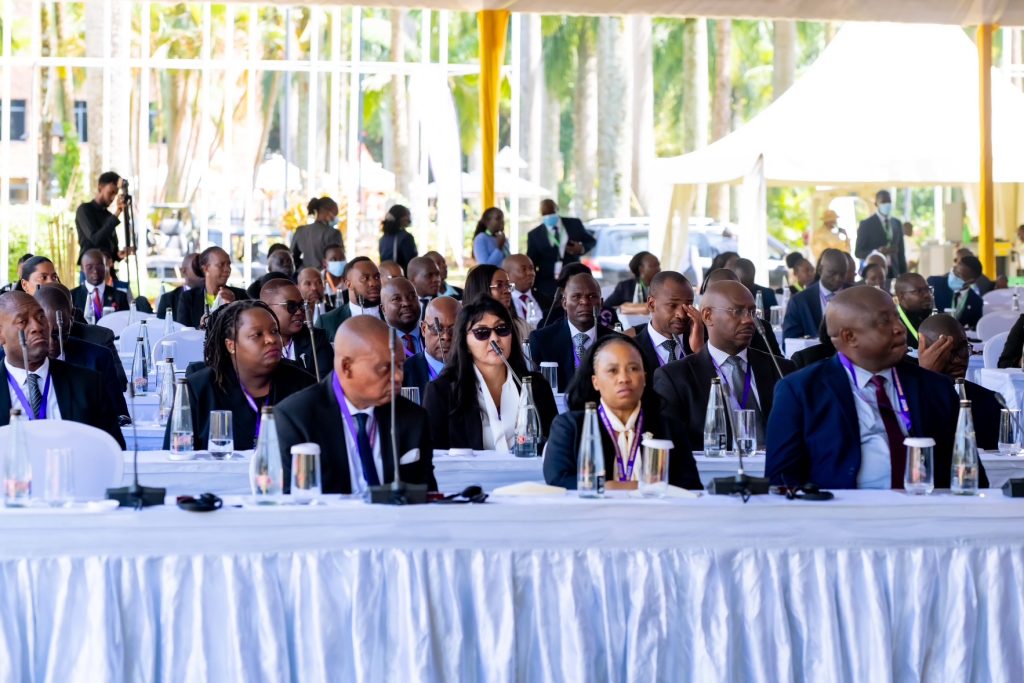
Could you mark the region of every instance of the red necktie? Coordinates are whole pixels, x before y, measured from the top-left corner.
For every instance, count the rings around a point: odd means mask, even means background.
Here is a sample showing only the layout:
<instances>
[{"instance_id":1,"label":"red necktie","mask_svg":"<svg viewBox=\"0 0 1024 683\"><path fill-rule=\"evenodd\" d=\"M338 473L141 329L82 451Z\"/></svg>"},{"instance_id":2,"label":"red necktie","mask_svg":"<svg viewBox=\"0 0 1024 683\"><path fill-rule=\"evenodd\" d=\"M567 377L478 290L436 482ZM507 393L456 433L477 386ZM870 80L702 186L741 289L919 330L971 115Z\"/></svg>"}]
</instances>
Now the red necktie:
<instances>
[{"instance_id":1,"label":"red necktie","mask_svg":"<svg viewBox=\"0 0 1024 683\"><path fill-rule=\"evenodd\" d=\"M94 309L97 321L101 318L103 309L102 303L100 297L98 288L94 288L93 292L94 294Z\"/></svg>"},{"instance_id":2,"label":"red necktie","mask_svg":"<svg viewBox=\"0 0 1024 683\"><path fill-rule=\"evenodd\" d=\"M407 355L413 355L416 353L412 335L407 333L402 336Z\"/></svg>"},{"instance_id":3,"label":"red necktie","mask_svg":"<svg viewBox=\"0 0 1024 683\"><path fill-rule=\"evenodd\" d=\"M891 464L891 488L903 490L906 458L906 448L904 444L904 436L900 428L898 418L894 410L885 387L886 378L876 375L869 380L875 387L876 402L883 421L889 445Z\"/></svg>"}]
</instances>

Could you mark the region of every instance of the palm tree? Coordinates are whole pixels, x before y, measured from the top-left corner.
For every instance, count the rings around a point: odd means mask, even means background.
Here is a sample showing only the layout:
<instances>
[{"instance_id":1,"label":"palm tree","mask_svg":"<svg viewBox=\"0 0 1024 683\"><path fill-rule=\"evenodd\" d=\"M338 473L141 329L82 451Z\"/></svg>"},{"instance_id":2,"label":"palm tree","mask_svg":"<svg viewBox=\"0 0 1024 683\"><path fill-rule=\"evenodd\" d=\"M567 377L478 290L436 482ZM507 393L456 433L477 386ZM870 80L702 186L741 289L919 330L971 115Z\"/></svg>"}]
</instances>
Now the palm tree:
<instances>
[{"instance_id":1,"label":"palm tree","mask_svg":"<svg viewBox=\"0 0 1024 683\"><path fill-rule=\"evenodd\" d=\"M633 94L631 165L632 192L638 203L637 210L642 215L646 215L649 211L648 187L650 182L649 171L654 155L654 99L652 19L646 16L631 15L628 20L632 43L633 71L632 69Z\"/></svg>"},{"instance_id":2,"label":"palm tree","mask_svg":"<svg viewBox=\"0 0 1024 683\"><path fill-rule=\"evenodd\" d=\"M732 115L732 21L728 19L719 19L715 21L714 60L714 95L712 105L712 125L711 137L712 141L725 137L731 131ZM710 186L708 214L726 222L730 215L730 187L724 184Z\"/></svg>"},{"instance_id":3,"label":"palm tree","mask_svg":"<svg viewBox=\"0 0 1024 683\"><path fill-rule=\"evenodd\" d=\"M629 119L631 115L631 79L627 77L625 65L627 41L623 33L623 20L619 17L604 16L599 19L597 50L597 66L601 77L598 82L598 161L597 212L599 216L618 216L629 211L629 191L631 183L628 177L631 169L629 139L624 132L631 128Z\"/></svg>"}]
</instances>

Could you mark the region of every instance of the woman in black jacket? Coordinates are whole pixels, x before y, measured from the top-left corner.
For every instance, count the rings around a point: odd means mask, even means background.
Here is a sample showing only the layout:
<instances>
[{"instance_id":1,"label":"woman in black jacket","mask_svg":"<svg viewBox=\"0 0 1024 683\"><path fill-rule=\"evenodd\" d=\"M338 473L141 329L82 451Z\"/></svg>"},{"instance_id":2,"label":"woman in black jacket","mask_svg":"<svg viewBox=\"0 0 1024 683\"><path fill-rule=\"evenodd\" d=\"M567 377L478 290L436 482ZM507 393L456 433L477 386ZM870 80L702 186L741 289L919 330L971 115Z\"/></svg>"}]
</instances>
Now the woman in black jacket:
<instances>
[{"instance_id":1,"label":"woman in black jacket","mask_svg":"<svg viewBox=\"0 0 1024 683\"><path fill-rule=\"evenodd\" d=\"M174 316L175 322L198 329L201 321L208 309L212 310L219 297L220 305L249 298L244 289L226 286L232 272L230 256L222 248L214 246L206 249L191 263L196 274L203 279L203 286L182 292Z\"/></svg>"},{"instance_id":2,"label":"woman in black jacket","mask_svg":"<svg viewBox=\"0 0 1024 683\"><path fill-rule=\"evenodd\" d=\"M380 261L395 261L406 273L409 262L418 255L417 247L413 235L406 230L411 224L411 212L407 207L400 205L394 205L389 209L382 222L382 235L379 241L379 249Z\"/></svg>"}]
</instances>

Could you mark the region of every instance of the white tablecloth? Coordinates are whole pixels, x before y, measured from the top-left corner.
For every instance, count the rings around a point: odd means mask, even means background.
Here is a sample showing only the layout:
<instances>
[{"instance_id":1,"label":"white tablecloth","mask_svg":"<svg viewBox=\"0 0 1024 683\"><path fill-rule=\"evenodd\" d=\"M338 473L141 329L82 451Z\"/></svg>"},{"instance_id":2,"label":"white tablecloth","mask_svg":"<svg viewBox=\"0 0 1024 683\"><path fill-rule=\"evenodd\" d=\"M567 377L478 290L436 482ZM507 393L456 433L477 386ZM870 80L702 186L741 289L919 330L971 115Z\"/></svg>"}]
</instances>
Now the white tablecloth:
<instances>
[{"instance_id":1,"label":"white tablecloth","mask_svg":"<svg viewBox=\"0 0 1024 683\"><path fill-rule=\"evenodd\" d=\"M154 422L141 422L134 425L128 425L121 428L126 444L126 448L130 451L136 448L141 451L151 451L163 449L163 443L165 428Z\"/></svg>"},{"instance_id":2,"label":"white tablecloth","mask_svg":"<svg viewBox=\"0 0 1024 683\"><path fill-rule=\"evenodd\" d=\"M966 378L969 381L980 384L981 373L984 369L984 360L982 355L970 355L969 360Z\"/></svg>"},{"instance_id":3,"label":"white tablecloth","mask_svg":"<svg viewBox=\"0 0 1024 683\"><path fill-rule=\"evenodd\" d=\"M129 408L130 415L141 423L153 423L157 421L159 406L159 395L154 392L132 398L126 391L125 396L125 400Z\"/></svg>"},{"instance_id":4,"label":"white tablecloth","mask_svg":"<svg viewBox=\"0 0 1024 683\"><path fill-rule=\"evenodd\" d=\"M783 351L786 358L791 358L796 352L821 344L820 340L816 339L794 338L785 338Z\"/></svg>"},{"instance_id":5,"label":"white tablecloth","mask_svg":"<svg viewBox=\"0 0 1024 683\"><path fill-rule=\"evenodd\" d=\"M987 388L1002 395L1010 409L1024 409L1024 370L1016 368L999 369L991 368L985 368L979 371L978 383Z\"/></svg>"},{"instance_id":6,"label":"white tablecloth","mask_svg":"<svg viewBox=\"0 0 1024 683\"><path fill-rule=\"evenodd\" d=\"M745 505L733 497L662 501L553 499L501 500L480 506L381 507L346 501L310 508L225 509L208 515L170 508L92 514L1 510L0 520L0 680L263 681L391 680L536 681L1018 681L1024 668L1024 502L997 495L968 499L850 491L825 504L759 496Z\"/></svg>"}]
</instances>

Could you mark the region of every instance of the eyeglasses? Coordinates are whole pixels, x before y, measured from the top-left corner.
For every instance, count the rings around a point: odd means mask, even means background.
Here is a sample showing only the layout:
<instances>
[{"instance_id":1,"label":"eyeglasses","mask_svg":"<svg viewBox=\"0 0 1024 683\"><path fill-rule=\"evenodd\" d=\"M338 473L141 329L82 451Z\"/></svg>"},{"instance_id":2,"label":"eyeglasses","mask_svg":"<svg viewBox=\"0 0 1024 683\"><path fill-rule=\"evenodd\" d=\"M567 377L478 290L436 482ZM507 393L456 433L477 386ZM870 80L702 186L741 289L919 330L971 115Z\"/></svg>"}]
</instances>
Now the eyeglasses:
<instances>
[{"instance_id":1,"label":"eyeglasses","mask_svg":"<svg viewBox=\"0 0 1024 683\"><path fill-rule=\"evenodd\" d=\"M931 290L930 286L925 288L920 288L904 290L901 294L911 294L919 296L931 295Z\"/></svg>"},{"instance_id":2,"label":"eyeglasses","mask_svg":"<svg viewBox=\"0 0 1024 683\"><path fill-rule=\"evenodd\" d=\"M511 292L515 284L511 282L501 282L489 286L490 289L495 290L499 292Z\"/></svg>"},{"instance_id":3,"label":"eyeglasses","mask_svg":"<svg viewBox=\"0 0 1024 683\"><path fill-rule=\"evenodd\" d=\"M475 339L479 341L486 341L491 337L492 333L497 335L500 339L511 335L512 329L509 325L503 324L493 327L476 327L470 330Z\"/></svg>"},{"instance_id":4,"label":"eyeglasses","mask_svg":"<svg viewBox=\"0 0 1024 683\"><path fill-rule=\"evenodd\" d=\"M726 311L731 317L738 318L741 320L748 318L752 320L756 317L756 309L752 308L740 309L735 308L713 307L708 307L714 310Z\"/></svg>"},{"instance_id":5,"label":"eyeglasses","mask_svg":"<svg viewBox=\"0 0 1024 683\"><path fill-rule=\"evenodd\" d=\"M290 301L278 302L273 305L277 306L284 307L287 311L289 315L293 315L299 311L303 309L303 302L299 301L289 300Z\"/></svg>"}]
</instances>

